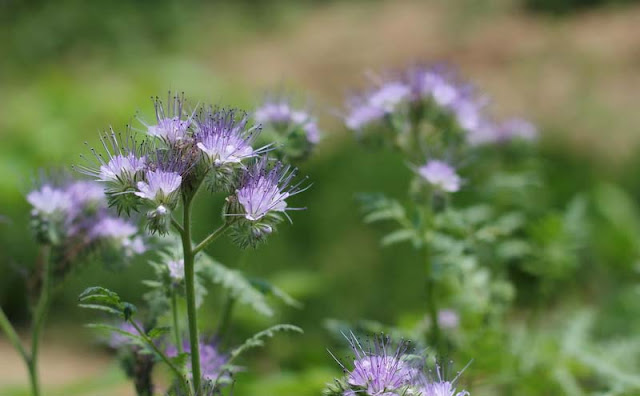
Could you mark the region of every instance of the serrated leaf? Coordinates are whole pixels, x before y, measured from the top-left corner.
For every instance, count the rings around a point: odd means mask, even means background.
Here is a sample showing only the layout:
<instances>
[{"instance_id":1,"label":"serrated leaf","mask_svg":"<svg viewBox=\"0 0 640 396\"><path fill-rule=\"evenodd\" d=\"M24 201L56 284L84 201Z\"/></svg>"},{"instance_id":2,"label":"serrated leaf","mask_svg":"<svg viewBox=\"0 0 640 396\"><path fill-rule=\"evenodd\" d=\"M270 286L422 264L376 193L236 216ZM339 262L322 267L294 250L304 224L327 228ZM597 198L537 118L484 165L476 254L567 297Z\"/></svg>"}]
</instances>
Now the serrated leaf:
<instances>
[{"instance_id":1,"label":"serrated leaf","mask_svg":"<svg viewBox=\"0 0 640 396\"><path fill-rule=\"evenodd\" d=\"M83 308L99 310L107 312L113 314L121 316L122 315L122 311L108 306L92 304L79 304L79 307Z\"/></svg>"},{"instance_id":2,"label":"serrated leaf","mask_svg":"<svg viewBox=\"0 0 640 396\"><path fill-rule=\"evenodd\" d=\"M135 344L141 346L145 346L146 344L144 338L137 334L134 334L115 326L106 324L96 323L85 324L85 327L95 329L103 330L117 333L124 336L130 340Z\"/></svg>"},{"instance_id":3,"label":"serrated leaf","mask_svg":"<svg viewBox=\"0 0 640 396\"><path fill-rule=\"evenodd\" d=\"M230 269L212 259L207 254L203 254L198 257L198 273L205 276L212 282L219 285L228 290L231 296L240 303L251 306L257 312L266 316L273 316L273 309L268 305L264 294L257 290L245 276L239 271Z\"/></svg>"},{"instance_id":4,"label":"serrated leaf","mask_svg":"<svg viewBox=\"0 0 640 396\"><path fill-rule=\"evenodd\" d=\"M261 292L266 295L271 295L277 298L287 305L298 309L302 308L303 304L296 300L288 294L281 289L275 286L269 282L263 279L258 279L254 278L249 280L254 287Z\"/></svg>"},{"instance_id":5,"label":"serrated leaf","mask_svg":"<svg viewBox=\"0 0 640 396\"><path fill-rule=\"evenodd\" d=\"M302 329L297 326L286 324L279 324L259 332L246 340L239 346L232 351L230 355L230 361L250 349L264 346L264 339L274 337L278 333L288 331L300 333L304 333Z\"/></svg>"},{"instance_id":6,"label":"serrated leaf","mask_svg":"<svg viewBox=\"0 0 640 396\"><path fill-rule=\"evenodd\" d=\"M171 332L171 327L165 327L158 327L154 328L148 332L148 334L149 338L154 339Z\"/></svg>"}]
</instances>

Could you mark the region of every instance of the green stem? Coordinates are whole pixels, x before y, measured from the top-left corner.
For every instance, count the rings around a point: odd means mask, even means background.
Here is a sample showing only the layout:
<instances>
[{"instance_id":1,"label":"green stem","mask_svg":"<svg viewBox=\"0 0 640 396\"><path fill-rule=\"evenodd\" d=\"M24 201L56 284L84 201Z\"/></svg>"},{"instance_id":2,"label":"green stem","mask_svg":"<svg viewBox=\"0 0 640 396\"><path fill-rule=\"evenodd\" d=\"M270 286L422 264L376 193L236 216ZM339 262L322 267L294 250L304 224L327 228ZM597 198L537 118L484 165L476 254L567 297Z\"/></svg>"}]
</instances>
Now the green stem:
<instances>
[{"instance_id":1,"label":"green stem","mask_svg":"<svg viewBox=\"0 0 640 396\"><path fill-rule=\"evenodd\" d=\"M223 310L222 317L220 321L217 329L216 334L221 343L225 341L224 340L228 331L231 319L232 314L236 299L232 295L228 294Z\"/></svg>"},{"instance_id":2,"label":"green stem","mask_svg":"<svg viewBox=\"0 0 640 396\"><path fill-rule=\"evenodd\" d=\"M7 337L9 341L17 352L19 353L27 366L28 366L30 358L25 349L17 333L12 325L6 316L3 310L0 307L0 327Z\"/></svg>"},{"instance_id":3,"label":"green stem","mask_svg":"<svg viewBox=\"0 0 640 396\"><path fill-rule=\"evenodd\" d=\"M169 367L179 379L182 386L184 390L188 390L188 386L185 381L184 377L180 371L171 361L156 345L153 341L139 326L134 320L130 319L129 322L136 330L138 333L145 341L154 351Z\"/></svg>"},{"instance_id":4,"label":"green stem","mask_svg":"<svg viewBox=\"0 0 640 396\"><path fill-rule=\"evenodd\" d=\"M38 360L41 335L51 302L51 292L52 270L50 263L50 246L46 245L41 248L43 265L42 278L42 287L38 301L34 312L33 321L31 351L30 358L28 364L28 368L32 392L32 396L40 396L40 390L38 368Z\"/></svg>"},{"instance_id":5,"label":"green stem","mask_svg":"<svg viewBox=\"0 0 640 396\"><path fill-rule=\"evenodd\" d=\"M174 291L171 296L171 305L173 320L173 324L175 340L177 349L179 354L183 353L183 349L180 329L178 315L177 293Z\"/></svg>"},{"instance_id":6,"label":"green stem","mask_svg":"<svg viewBox=\"0 0 640 396\"><path fill-rule=\"evenodd\" d=\"M199 252L225 232L231 224L229 223L225 223L219 227L203 240L196 246L192 250L194 255Z\"/></svg>"},{"instance_id":7,"label":"green stem","mask_svg":"<svg viewBox=\"0 0 640 396\"><path fill-rule=\"evenodd\" d=\"M198 333L195 287L195 280L194 259L195 255L191 240L191 228L190 226L191 214L190 210L192 201L185 196L183 199L183 225L182 242L183 248L186 294L187 310L189 330L190 351L191 357L194 394L197 394L200 387L201 374L200 365L199 338Z\"/></svg>"}]
</instances>

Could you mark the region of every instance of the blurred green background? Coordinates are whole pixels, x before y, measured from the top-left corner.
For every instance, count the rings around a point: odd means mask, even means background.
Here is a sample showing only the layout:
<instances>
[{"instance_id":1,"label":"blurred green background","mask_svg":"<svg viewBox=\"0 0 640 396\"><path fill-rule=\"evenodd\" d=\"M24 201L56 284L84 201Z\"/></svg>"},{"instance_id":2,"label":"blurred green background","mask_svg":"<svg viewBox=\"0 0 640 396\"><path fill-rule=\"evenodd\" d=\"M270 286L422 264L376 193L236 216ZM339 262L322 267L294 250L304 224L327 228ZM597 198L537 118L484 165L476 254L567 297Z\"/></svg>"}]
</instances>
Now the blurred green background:
<instances>
[{"instance_id":1,"label":"blurred green background","mask_svg":"<svg viewBox=\"0 0 640 396\"><path fill-rule=\"evenodd\" d=\"M0 5L0 211L7 221L0 225L0 303L13 321L24 324L28 317L20 268L31 266L36 252L28 227L29 212L24 197L38 168L63 167L78 163L87 146L97 144L98 132L111 125L121 129L137 112L152 117L151 96L182 90L195 102L215 102L253 109L267 90L285 88L312 104L325 135L317 153L301 167L314 186L295 201L309 210L293 213L293 225L284 225L265 247L242 254L226 241L209 248L209 252L225 264L268 279L304 303L304 309L280 308L275 319L263 319L246 310L238 313L238 339L276 321L294 323L306 329L303 336L282 336L244 363L251 369L239 376L237 395L315 395L340 370L325 349L336 345L323 325L327 317L349 320L367 318L389 323L423 312L423 281L410 270L418 260L408 245L380 249L381 228L364 225L354 196L359 192L379 191L402 198L411 176L403 160L392 153L367 152L342 127L337 116L345 94L366 83L365 71L378 72L416 62L448 61L493 97L498 113L526 115L540 125L542 169L549 186L546 198L551 208L564 208L577 191L592 195L609 186L615 197L603 204L603 220L597 223L593 261L614 271L591 301L594 306L615 305L619 311L611 312L614 332L629 333L640 329L638 304L625 302L639 299L632 283L637 282L640 235L638 162L640 83L640 6L628 1L510 1L506 0L406 1L146 1L3 1ZM44 384L51 384L50 395L128 395L132 391L105 350L95 346L95 334L81 326L89 317L75 306L78 293L87 286L100 283L137 302L144 290L139 281L152 272L142 261L120 273L110 273L96 266L74 273L54 307L42 362ZM0 338L0 394L22 394L27 379L12 349ZM201 236L219 220L218 202L199 204L195 232ZM220 299L213 294L204 309L210 318L220 309Z\"/></svg>"}]
</instances>

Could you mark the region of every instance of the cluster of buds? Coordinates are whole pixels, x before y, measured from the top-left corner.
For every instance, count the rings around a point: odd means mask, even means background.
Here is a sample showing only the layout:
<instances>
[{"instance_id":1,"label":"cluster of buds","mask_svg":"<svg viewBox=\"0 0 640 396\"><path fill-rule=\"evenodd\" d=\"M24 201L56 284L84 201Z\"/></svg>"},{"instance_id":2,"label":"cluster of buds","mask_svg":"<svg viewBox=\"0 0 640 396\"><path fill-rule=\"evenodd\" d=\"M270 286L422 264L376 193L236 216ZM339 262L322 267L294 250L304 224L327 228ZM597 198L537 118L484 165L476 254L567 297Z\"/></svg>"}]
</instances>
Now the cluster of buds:
<instances>
[{"instance_id":1,"label":"cluster of buds","mask_svg":"<svg viewBox=\"0 0 640 396\"><path fill-rule=\"evenodd\" d=\"M307 109L295 107L290 99L283 95L269 95L255 111L254 118L264 126L263 138L275 143L275 151L280 157L294 160L298 160L306 158L320 140L321 134L316 120Z\"/></svg>"},{"instance_id":2,"label":"cluster of buds","mask_svg":"<svg viewBox=\"0 0 640 396\"><path fill-rule=\"evenodd\" d=\"M52 272L56 275L63 275L71 268L71 264L86 258L94 252L108 257L110 262L121 262L145 251L145 246L136 226L113 215L108 209L102 187L94 181L73 180L64 176L60 181L44 181L26 196L31 206L31 225L38 242L52 247L52 255L55 264Z\"/></svg>"},{"instance_id":3,"label":"cluster of buds","mask_svg":"<svg viewBox=\"0 0 640 396\"><path fill-rule=\"evenodd\" d=\"M141 139L130 131L123 136L111 131L102 137L105 153L94 152L97 161L94 166L80 168L104 184L109 203L121 213L146 210L147 227L151 233L167 234L172 222L172 214L180 203L190 202L201 184L207 184L209 191L227 194L224 216L225 222L233 228L242 246L253 246L273 231L278 215L290 209L284 200L300 191L299 184L291 186L296 171L266 157L274 149L271 143L256 148L256 141L262 127L250 123L249 116L240 110L214 107L202 107L186 113L184 96L169 97L168 106L158 99L154 100L156 119L152 124L141 119L144 130Z\"/></svg>"}]
</instances>

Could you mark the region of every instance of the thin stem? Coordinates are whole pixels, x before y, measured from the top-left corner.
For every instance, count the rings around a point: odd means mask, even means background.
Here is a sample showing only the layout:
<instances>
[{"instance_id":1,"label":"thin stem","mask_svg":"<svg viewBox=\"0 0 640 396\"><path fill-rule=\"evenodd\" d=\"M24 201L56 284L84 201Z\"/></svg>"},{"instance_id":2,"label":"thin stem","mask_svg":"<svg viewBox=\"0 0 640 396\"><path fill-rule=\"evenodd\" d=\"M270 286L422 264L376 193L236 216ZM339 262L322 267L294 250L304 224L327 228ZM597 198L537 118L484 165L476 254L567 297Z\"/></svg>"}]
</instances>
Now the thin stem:
<instances>
[{"instance_id":1,"label":"thin stem","mask_svg":"<svg viewBox=\"0 0 640 396\"><path fill-rule=\"evenodd\" d=\"M0 327L7 337L9 341L17 352L20 354L26 365L30 364L29 363L29 356L26 351L17 333L5 314L3 310L0 307Z\"/></svg>"},{"instance_id":2,"label":"thin stem","mask_svg":"<svg viewBox=\"0 0 640 396\"><path fill-rule=\"evenodd\" d=\"M228 331L232 315L232 314L236 299L230 294L226 298L221 320L220 320L216 334L221 343L224 342L224 338L225 338Z\"/></svg>"},{"instance_id":3,"label":"thin stem","mask_svg":"<svg viewBox=\"0 0 640 396\"><path fill-rule=\"evenodd\" d=\"M183 353L183 349L180 329L179 322L178 308L177 299L177 293L174 291L171 296L171 305L173 320L173 325L176 347L179 354Z\"/></svg>"},{"instance_id":4,"label":"thin stem","mask_svg":"<svg viewBox=\"0 0 640 396\"><path fill-rule=\"evenodd\" d=\"M179 233L181 236L184 232L184 230L183 228L176 219L172 216L171 219L171 223L172 225Z\"/></svg>"},{"instance_id":5,"label":"thin stem","mask_svg":"<svg viewBox=\"0 0 640 396\"><path fill-rule=\"evenodd\" d=\"M197 245L193 249L193 253L194 255L199 252L216 239L220 236L227 230L231 223L225 223L219 227Z\"/></svg>"},{"instance_id":6,"label":"thin stem","mask_svg":"<svg viewBox=\"0 0 640 396\"><path fill-rule=\"evenodd\" d=\"M38 369L37 368L41 335L51 302L51 292L52 270L50 260L50 246L44 245L41 249L41 254L43 266L42 275L42 287L38 301L34 312L33 321L31 351L30 358L28 364L28 368L33 396L40 396L40 391Z\"/></svg>"},{"instance_id":7,"label":"thin stem","mask_svg":"<svg viewBox=\"0 0 640 396\"><path fill-rule=\"evenodd\" d=\"M135 321L130 319L129 322L135 328L138 333L145 341L154 351L170 368L176 375L180 380L181 385L185 391L188 389L185 379L180 371L171 361L156 345L149 337L139 326Z\"/></svg>"},{"instance_id":8,"label":"thin stem","mask_svg":"<svg viewBox=\"0 0 640 396\"><path fill-rule=\"evenodd\" d=\"M188 318L189 332L190 350L192 366L193 386L196 395L200 387L201 374L200 365L199 336L198 337L197 314L195 297L195 287L194 254L191 239L191 231L190 226L191 214L190 210L192 201L183 195L183 227L182 240L184 259L185 282L186 290L187 312Z\"/></svg>"}]
</instances>

